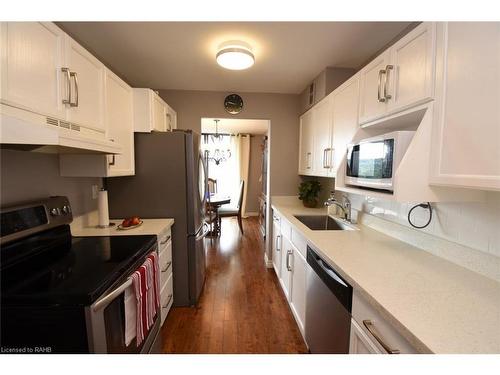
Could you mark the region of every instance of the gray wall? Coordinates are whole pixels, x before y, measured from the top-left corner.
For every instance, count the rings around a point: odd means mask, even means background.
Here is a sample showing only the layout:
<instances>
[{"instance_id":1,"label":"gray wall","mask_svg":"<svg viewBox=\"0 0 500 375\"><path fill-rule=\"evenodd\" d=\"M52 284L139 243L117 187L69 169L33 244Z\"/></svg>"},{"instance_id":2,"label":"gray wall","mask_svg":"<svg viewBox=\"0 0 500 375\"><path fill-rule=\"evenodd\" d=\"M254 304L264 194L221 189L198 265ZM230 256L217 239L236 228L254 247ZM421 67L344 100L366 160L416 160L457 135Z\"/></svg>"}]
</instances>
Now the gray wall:
<instances>
[{"instance_id":1,"label":"gray wall","mask_svg":"<svg viewBox=\"0 0 500 375\"><path fill-rule=\"evenodd\" d=\"M159 94L177 113L177 124L179 129L191 129L201 133L201 117L220 118L265 119L270 120L270 195L295 195L299 181L298 172L299 114L298 95L286 94L251 93L239 93L244 102L244 109L240 114L232 116L225 111L223 105L224 98L229 93L222 92L206 91L160 90Z\"/></svg>"},{"instance_id":2,"label":"gray wall","mask_svg":"<svg viewBox=\"0 0 500 375\"><path fill-rule=\"evenodd\" d=\"M250 155L249 168L248 183L246 207L247 212L259 212L259 197L262 192L262 184L260 180L262 169L262 150L261 146L263 142L264 136L260 135L255 135L251 137L250 146Z\"/></svg>"},{"instance_id":3,"label":"gray wall","mask_svg":"<svg viewBox=\"0 0 500 375\"><path fill-rule=\"evenodd\" d=\"M92 200L91 185L102 186L102 178L78 178L60 177L59 172L59 160L58 155L23 151L1 150L1 206L15 205L20 202L42 199L55 195L64 195L68 197L72 206L74 217L97 209L97 200Z\"/></svg>"}]
</instances>

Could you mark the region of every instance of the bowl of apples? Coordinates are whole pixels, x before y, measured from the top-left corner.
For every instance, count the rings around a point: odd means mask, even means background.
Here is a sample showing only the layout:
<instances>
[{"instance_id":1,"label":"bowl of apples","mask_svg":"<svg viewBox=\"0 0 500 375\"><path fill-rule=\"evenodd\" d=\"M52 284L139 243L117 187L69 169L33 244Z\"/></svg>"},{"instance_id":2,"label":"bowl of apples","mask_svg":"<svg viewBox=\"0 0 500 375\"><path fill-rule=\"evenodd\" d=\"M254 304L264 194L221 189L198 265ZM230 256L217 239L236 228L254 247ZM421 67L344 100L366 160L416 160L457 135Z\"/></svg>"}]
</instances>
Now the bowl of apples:
<instances>
[{"instance_id":1,"label":"bowl of apples","mask_svg":"<svg viewBox=\"0 0 500 375\"><path fill-rule=\"evenodd\" d=\"M128 230L139 227L139 226L143 224L143 220L142 220L137 216L132 216L134 217L127 218L122 221L122 223L117 226L118 231L119 230Z\"/></svg>"}]
</instances>

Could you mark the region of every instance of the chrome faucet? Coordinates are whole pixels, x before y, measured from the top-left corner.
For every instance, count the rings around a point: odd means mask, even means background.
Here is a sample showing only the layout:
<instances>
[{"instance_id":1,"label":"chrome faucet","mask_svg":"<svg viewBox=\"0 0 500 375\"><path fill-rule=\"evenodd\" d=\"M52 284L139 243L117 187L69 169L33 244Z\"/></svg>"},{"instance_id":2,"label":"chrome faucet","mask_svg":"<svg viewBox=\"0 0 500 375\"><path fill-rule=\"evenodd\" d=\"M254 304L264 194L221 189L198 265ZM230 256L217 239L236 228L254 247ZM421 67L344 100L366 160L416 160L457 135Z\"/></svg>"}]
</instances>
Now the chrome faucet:
<instances>
[{"instance_id":1,"label":"chrome faucet","mask_svg":"<svg viewBox=\"0 0 500 375\"><path fill-rule=\"evenodd\" d=\"M332 191L329 198L324 202L324 206L328 207L332 205L334 205L342 209L343 215L344 220L350 223L351 221L351 203L347 196L345 195L342 196L343 200L343 203L338 202L335 197L334 195L334 191Z\"/></svg>"}]
</instances>

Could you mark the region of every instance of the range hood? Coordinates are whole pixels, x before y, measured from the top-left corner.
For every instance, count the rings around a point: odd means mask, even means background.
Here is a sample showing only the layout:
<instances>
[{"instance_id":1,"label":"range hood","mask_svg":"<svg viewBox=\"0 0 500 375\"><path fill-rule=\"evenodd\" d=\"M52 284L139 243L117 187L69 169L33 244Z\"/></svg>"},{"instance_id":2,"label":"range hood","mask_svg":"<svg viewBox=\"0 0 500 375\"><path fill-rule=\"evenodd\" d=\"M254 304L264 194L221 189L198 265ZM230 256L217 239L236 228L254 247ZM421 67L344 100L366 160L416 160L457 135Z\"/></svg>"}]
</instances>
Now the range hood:
<instances>
[{"instance_id":1,"label":"range hood","mask_svg":"<svg viewBox=\"0 0 500 375\"><path fill-rule=\"evenodd\" d=\"M122 153L122 147L119 145L103 138L86 136L84 131L78 126L52 118L2 104L0 114L0 148L47 153L98 154L118 154Z\"/></svg>"}]
</instances>

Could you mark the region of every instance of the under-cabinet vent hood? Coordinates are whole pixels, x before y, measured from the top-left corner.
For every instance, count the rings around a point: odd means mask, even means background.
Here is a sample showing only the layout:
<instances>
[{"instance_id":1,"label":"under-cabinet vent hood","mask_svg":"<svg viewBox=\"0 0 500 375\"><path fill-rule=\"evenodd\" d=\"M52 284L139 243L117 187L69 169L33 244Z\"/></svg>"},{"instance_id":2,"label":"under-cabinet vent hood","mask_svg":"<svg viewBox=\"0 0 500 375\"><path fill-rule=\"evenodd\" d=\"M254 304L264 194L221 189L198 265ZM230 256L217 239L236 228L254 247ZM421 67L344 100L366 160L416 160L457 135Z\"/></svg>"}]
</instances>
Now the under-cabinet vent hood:
<instances>
[{"instance_id":1,"label":"under-cabinet vent hood","mask_svg":"<svg viewBox=\"0 0 500 375\"><path fill-rule=\"evenodd\" d=\"M44 116L25 110L1 104L0 108L0 143L2 148L48 153L97 154L119 154L123 151L121 146L106 139L104 137L88 136L85 133L85 129L77 125L51 117Z\"/></svg>"}]
</instances>

